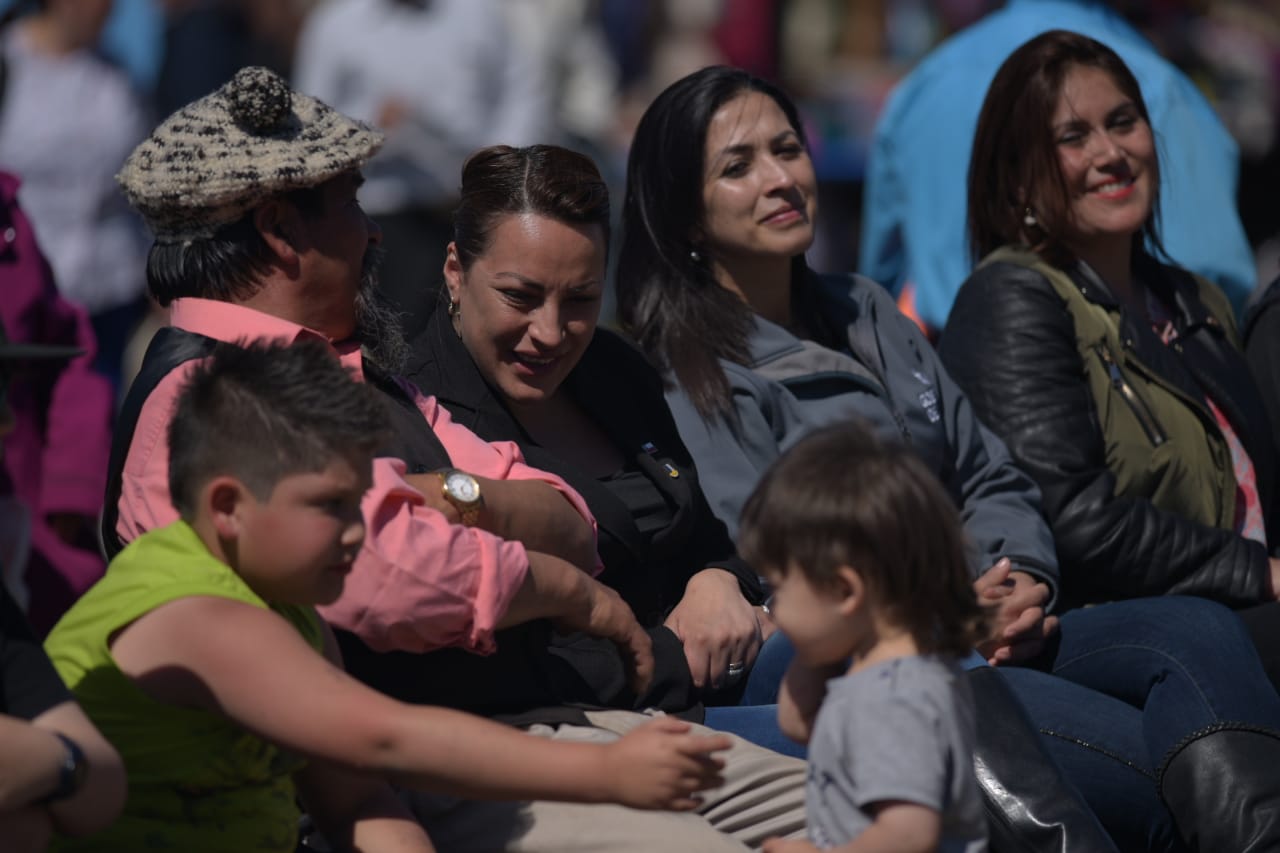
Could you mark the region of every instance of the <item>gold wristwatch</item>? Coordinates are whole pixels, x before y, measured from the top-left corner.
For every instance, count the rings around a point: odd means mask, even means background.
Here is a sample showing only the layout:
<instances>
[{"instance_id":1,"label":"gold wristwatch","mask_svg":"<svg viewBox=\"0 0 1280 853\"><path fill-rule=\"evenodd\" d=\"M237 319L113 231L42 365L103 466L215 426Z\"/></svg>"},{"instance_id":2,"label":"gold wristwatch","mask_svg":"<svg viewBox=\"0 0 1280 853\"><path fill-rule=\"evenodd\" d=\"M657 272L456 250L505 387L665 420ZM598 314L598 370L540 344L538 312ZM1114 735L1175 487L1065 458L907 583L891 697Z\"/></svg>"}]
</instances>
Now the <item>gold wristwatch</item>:
<instances>
[{"instance_id":1,"label":"gold wristwatch","mask_svg":"<svg viewBox=\"0 0 1280 853\"><path fill-rule=\"evenodd\" d=\"M484 504L479 483L475 477L462 470L450 468L441 470L436 472L441 479L443 497L458 509L461 523L466 526L476 526Z\"/></svg>"}]
</instances>

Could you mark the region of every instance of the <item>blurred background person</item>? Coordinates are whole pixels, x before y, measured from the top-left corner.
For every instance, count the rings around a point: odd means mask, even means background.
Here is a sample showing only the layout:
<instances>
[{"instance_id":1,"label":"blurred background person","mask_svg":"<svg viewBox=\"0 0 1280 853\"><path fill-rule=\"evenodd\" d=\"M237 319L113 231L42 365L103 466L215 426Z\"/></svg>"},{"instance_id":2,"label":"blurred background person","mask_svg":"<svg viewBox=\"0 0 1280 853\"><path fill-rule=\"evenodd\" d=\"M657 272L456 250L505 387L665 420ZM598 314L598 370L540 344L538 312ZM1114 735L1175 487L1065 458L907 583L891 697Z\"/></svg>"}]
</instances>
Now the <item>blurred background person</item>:
<instances>
[{"instance_id":1,"label":"blurred background person","mask_svg":"<svg viewBox=\"0 0 1280 853\"><path fill-rule=\"evenodd\" d=\"M16 344L61 347L66 363L43 362L9 378L7 393L10 418L0 469L0 562L4 567L6 584L42 637L66 608L106 570L98 548L96 528L105 489L114 402L110 381L91 369L96 342L86 311L59 294L31 226L17 203L19 181L0 171L0 318Z\"/></svg>"},{"instance_id":2,"label":"blurred background person","mask_svg":"<svg viewBox=\"0 0 1280 853\"><path fill-rule=\"evenodd\" d=\"M330 0L314 9L302 28L295 59L294 80L296 87L348 115L375 125L387 134L384 148L365 168L360 203L381 226L386 254L380 285L387 298L405 314L405 332L412 336L425 322L423 291L436 285L445 247L451 238L451 210L457 199L457 176L468 153L490 143L522 145L556 138L555 110L547 72L514 34L498 0Z\"/></svg>"},{"instance_id":3,"label":"blurred background person","mask_svg":"<svg viewBox=\"0 0 1280 853\"><path fill-rule=\"evenodd\" d=\"M14 19L0 38L4 67L4 84L0 104L0 167L22 179L21 200L45 249L61 294L88 310L99 345L94 366L117 386L121 383L121 358L127 338L147 309L144 292L145 230L116 189L113 178L127 154L150 127L143 104L123 71L103 59L95 49L112 5L111 0L40 0L16 4L6 15Z\"/></svg>"},{"instance_id":4,"label":"blurred background person","mask_svg":"<svg viewBox=\"0 0 1280 853\"><path fill-rule=\"evenodd\" d=\"M593 156L603 151L613 131L620 83L620 70L602 26L597 4L591 0L504 0L501 7L507 15L512 35L535 64L546 71L552 102L552 123L562 141Z\"/></svg>"},{"instance_id":5,"label":"blurred background person","mask_svg":"<svg viewBox=\"0 0 1280 853\"><path fill-rule=\"evenodd\" d=\"M181 107L223 85L242 67L261 65L287 77L291 69L299 32L307 16L320 0L138 0L132 0L132 5L151 4L163 13L163 29L153 95L157 119L163 119Z\"/></svg>"}]
</instances>

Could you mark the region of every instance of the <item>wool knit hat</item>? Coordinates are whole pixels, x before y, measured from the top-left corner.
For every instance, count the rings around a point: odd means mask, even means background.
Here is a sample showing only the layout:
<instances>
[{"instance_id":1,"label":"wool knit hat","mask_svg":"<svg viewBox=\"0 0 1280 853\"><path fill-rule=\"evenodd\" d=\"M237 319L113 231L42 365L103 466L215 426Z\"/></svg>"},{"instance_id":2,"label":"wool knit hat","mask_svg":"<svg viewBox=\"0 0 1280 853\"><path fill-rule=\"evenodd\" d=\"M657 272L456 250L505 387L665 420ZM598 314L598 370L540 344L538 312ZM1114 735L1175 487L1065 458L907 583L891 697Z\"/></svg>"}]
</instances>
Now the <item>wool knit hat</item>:
<instances>
[{"instance_id":1,"label":"wool knit hat","mask_svg":"<svg viewBox=\"0 0 1280 853\"><path fill-rule=\"evenodd\" d=\"M231 223L268 198L281 192L314 186L366 162L381 146L384 134L333 109L312 97L293 91L281 77L262 66L242 68L225 86L175 112L129 155L117 179L130 203L139 210L160 243L172 243L210 237L219 227Z\"/></svg>"}]
</instances>

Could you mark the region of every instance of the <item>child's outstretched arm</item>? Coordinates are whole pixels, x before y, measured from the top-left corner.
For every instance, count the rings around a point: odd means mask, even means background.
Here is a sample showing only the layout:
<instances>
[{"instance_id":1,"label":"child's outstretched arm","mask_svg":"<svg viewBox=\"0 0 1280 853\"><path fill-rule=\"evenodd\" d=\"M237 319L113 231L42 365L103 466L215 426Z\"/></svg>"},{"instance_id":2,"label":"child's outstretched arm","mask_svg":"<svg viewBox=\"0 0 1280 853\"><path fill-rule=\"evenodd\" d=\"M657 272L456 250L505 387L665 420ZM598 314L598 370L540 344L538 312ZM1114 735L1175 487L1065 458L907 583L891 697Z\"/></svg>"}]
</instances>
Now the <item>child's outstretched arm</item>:
<instances>
[{"instance_id":1,"label":"child's outstretched arm","mask_svg":"<svg viewBox=\"0 0 1280 853\"><path fill-rule=\"evenodd\" d=\"M902 801L886 801L869 806L875 815L874 822L855 838L845 844L826 849L825 853L931 853L938 849L941 839L941 817L935 809L919 804ZM771 838L764 842L761 853L818 853L818 848L808 841Z\"/></svg>"},{"instance_id":2,"label":"child's outstretched arm","mask_svg":"<svg viewBox=\"0 0 1280 853\"><path fill-rule=\"evenodd\" d=\"M170 602L146 614L119 633L111 650L122 671L158 700L213 709L286 749L355 769L386 775L405 785L462 796L502 799L548 799L590 802L619 802L632 807L690 809L696 806L695 792L719 784L721 763L711 755L730 746L729 738L696 736L681 721L660 719L607 746L549 741L469 714L439 708L406 705L367 688L316 653L286 621L274 613L223 598L193 597Z\"/></svg>"},{"instance_id":3,"label":"child's outstretched arm","mask_svg":"<svg viewBox=\"0 0 1280 853\"><path fill-rule=\"evenodd\" d=\"M827 691L827 681L842 674L846 668L844 664L814 667L803 663L797 658L793 658L783 678L778 697L778 720L780 729L791 739L803 744L808 744L816 716Z\"/></svg>"}]
</instances>

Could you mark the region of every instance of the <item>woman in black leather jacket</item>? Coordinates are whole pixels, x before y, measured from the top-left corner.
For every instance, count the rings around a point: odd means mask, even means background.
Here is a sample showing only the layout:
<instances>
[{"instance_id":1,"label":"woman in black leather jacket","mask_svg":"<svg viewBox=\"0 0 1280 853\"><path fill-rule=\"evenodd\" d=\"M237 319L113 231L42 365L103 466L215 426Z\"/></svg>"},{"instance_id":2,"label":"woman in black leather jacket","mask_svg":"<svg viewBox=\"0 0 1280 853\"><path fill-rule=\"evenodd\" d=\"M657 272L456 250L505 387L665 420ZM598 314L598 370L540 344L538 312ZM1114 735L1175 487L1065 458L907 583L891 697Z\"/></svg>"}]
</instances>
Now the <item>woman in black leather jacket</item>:
<instances>
[{"instance_id":1,"label":"woman in black leather jacket","mask_svg":"<svg viewBox=\"0 0 1280 853\"><path fill-rule=\"evenodd\" d=\"M1201 595L1243 609L1247 621L1280 619L1275 603L1280 561L1268 554L1280 538L1274 433L1246 363L1227 302L1215 285L1155 259L1158 162L1141 95L1120 59L1098 43L1048 33L1015 52L997 77L984 106L970 176L970 236L975 256L985 258L965 285L949 320L940 353L953 376L968 393L980 417L1005 440L1020 466L1036 478L1057 544L1066 599L1076 604L1165 593ZM1062 92L1052 97L1017 96L1026 77L1036 74ZM1277 649L1262 648L1270 674L1277 681ZM1051 128L1033 132L1035 115Z\"/></svg>"},{"instance_id":2,"label":"woman in black leather jacket","mask_svg":"<svg viewBox=\"0 0 1280 853\"><path fill-rule=\"evenodd\" d=\"M1152 257L1162 252L1155 224L1159 169L1154 138L1137 82L1113 50L1077 34L1054 30L1015 50L996 75L980 115L969 177L969 237L979 266L960 291L940 344L941 358L984 422L1004 440L1017 463L1037 480L1057 545L1064 602L1072 605L1168 593L1211 597L1271 623L1280 617L1275 603L1280 562L1269 556L1267 543L1280 541L1280 513L1272 512L1276 457L1267 416L1241 353L1229 305L1215 286ZM1239 780L1280 759L1280 735L1223 730L1204 738L1189 749L1240 757ZM1274 645L1264 641L1260 649L1274 682L1278 667Z\"/></svg>"}]
</instances>

